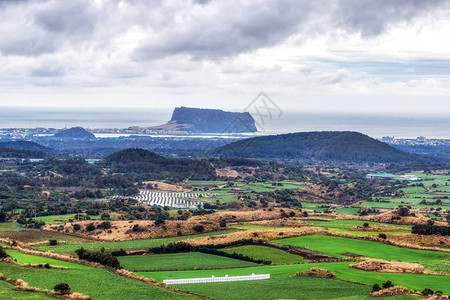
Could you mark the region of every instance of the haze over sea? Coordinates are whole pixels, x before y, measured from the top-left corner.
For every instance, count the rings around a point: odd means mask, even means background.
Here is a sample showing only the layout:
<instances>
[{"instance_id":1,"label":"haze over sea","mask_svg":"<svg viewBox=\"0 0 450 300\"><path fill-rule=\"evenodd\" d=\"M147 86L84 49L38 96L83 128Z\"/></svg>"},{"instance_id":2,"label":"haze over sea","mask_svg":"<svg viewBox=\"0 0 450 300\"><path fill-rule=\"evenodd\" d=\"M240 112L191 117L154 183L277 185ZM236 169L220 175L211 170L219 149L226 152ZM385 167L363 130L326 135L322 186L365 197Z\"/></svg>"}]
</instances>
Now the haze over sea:
<instances>
[{"instance_id":1,"label":"haze over sea","mask_svg":"<svg viewBox=\"0 0 450 300\"><path fill-rule=\"evenodd\" d=\"M429 138L450 139L450 115L446 114L440 115L414 115L372 114L312 111L314 112L296 111L284 111L281 117L275 116L271 119L265 119L264 134L270 134L307 131L337 131L348 130L361 132L370 136L377 138L384 136L394 136L398 138L415 138L420 135ZM162 124L170 120L173 108L84 108L12 107L0 107L0 128L33 128L37 127L58 128L80 126L88 128L126 128L130 126L138 126L147 127Z\"/></svg>"}]
</instances>

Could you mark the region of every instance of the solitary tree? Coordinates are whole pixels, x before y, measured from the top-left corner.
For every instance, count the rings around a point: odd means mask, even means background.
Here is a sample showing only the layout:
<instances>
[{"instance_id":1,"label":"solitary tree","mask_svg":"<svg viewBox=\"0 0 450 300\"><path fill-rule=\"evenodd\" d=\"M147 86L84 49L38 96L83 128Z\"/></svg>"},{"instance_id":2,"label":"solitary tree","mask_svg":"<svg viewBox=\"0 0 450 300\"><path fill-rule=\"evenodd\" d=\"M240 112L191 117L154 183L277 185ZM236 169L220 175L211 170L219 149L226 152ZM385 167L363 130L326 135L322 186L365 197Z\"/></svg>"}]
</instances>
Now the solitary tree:
<instances>
[{"instance_id":1,"label":"solitary tree","mask_svg":"<svg viewBox=\"0 0 450 300\"><path fill-rule=\"evenodd\" d=\"M65 294L69 294L70 292L70 288L68 284L66 283L60 283L56 285L55 285L53 289L57 292L62 295Z\"/></svg>"}]
</instances>

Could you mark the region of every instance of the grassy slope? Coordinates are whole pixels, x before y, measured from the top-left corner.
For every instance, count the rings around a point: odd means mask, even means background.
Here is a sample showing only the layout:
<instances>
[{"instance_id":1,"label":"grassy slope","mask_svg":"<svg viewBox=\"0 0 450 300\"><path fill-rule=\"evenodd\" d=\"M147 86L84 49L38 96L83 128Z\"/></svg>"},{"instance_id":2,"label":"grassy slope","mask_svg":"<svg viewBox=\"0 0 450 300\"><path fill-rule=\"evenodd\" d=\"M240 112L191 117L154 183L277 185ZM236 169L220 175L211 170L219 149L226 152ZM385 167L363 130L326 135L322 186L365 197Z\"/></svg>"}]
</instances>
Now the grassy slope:
<instances>
[{"instance_id":1,"label":"grassy slope","mask_svg":"<svg viewBox=\"0 0 450 300\"><path fill-rule=\"evenodd\" d=\"M269 247L248 245L249 246L243 246L226 249L224 251L231 253L235 252L243 255L251 257L255 259L272 261L272 264L288 264L303 263L307 260L299 256L286 252L282 250Z\"/></svg>"},{"instance_id":2,"label":"grassy slope","mask_svg":"<svg viewBox=\"0 0 450 300\"><path fill-rule=\"evenodd\" d=\"M43 288L52 289L56 284L64 282L69 284L73 292L78 292L92 297L92 299L104 300L115 299L113 300L144 299L187 299L191 298L137 281L115 275L109 272L105 269L77 270L73 269L67 270L26 268L6 263L0 263L0 269L7 277L15 279L21 279L27 282L32 286Z\"/></svg>"},{"instance_id":3,"label":"grassy slope","mask_svg":"<svg viewBox=\"0 0 450 300\"><path fill-rule=\"evenodd\" d=\"M336 299L340 298L351 299L369 299L370 287L353 283L350 283L338 280L302 277L293 277L291 278L280 278L264 280L250 281L214 283L190 284L177 285L177 288L208 296L217 299Z\"/></svg>"},{"instance_id":4,"label":"grassy slope","mask_svg":"<svg viewBox=\"0 0 450 300\"><path fill-rule=\"evenodd\" d=\"M161 255L127 256L119 257L119 260L122 267L128 270L181 270L198 269L229 268L242 267L255 266L255 263L214 255L196 252L192 252L188 253L162 254Z\"/></svg>"},{"instance_id":5,"label":"grassy slope","mask_svg":"<svg viewBox=\"0 0 450 300\"><path fill-rule=\"evenodd\" d=\"M346 262L342 263L313 263L289 265L263 266L256 267L215 270L168 271L162 272L138 272L139 275L154 279L161 282L165 279L173 279L192 278L218 276L223 276L227 275L232 276L258 274L270 274L272 278L288 277L293 275L298 271L308 270L312 267L317 267L329 270L335 272L336 276L341 279L372 285L376 283L380 284L390 279L396 285L402 285L409 288L421 291L425 288L430 288L434 290L441 290L446 294L450 294L450 276L426 275L395 273L384 273L368 272L347 267L352 263Z\"/></svg>"},{"instance_id":6,"label":"grassy slope","mask_svg":"<svg viewBox=\"0 0 450 300\"><path fill-rule=\"evenodd\" d=\"M330 255L338 257L343 257L343 254L348 252L372 258L376 258L388 260L399 260L408 262L436 260L442 260L450 257L450 254L441 252L410 249L393 246L370 241L318 235L311 235L274 241L274 242L287 245L302 246Z\"/></svg>"},{"instance_id":7,"label":"grassy slope","mask_svg":"<svg viewBox=\"0 0 450 300\"><path fill-rule=\"evenodd\" d=\"M74 263L58 260L44 257L27 254L19 252L15 250L7 250L6 252L13 258L17 260L20 264L45 264L47 263L53 266L57 266L75 269L92 269L92 267L82 265Z\"/></svg>"},{"instance_id":8,"label":"grassy slope","mask_svg":"<svg viewBox=\"0 0 450 300\"><path fill-rule=\"evenodd\" d=\"M44 299L59 299L56 297L52 296L41 293L30 292L20 291L13 291L14 286L10 284L3 281L0 281L0 299L10 299L8 300L17 299L33 299L37 300Z\"/></svg>"}]
</instances>

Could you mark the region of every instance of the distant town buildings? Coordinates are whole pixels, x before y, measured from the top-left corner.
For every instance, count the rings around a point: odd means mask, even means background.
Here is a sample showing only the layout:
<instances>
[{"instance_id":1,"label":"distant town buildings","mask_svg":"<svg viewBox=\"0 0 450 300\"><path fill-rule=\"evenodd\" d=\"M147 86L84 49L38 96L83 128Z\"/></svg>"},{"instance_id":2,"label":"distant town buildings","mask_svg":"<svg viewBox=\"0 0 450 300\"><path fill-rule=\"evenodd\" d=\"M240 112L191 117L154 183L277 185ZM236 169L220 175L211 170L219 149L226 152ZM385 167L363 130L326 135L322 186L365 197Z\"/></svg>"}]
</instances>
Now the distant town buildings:
<instances>
[{"instance_id":1,"label":"distant town buildings","mask_svg":"<svg viewBox=\"0 0 450 300\"><path fill-rule=\"evenodd\" d=\"M369 173L371 174L367 174L366 177L368 179L393 179L405 181L404 180L412 181L416 181L420 179L415 175L395 175L387 173Z\"/></svg>"},{"instance_id":2,"label":"distant town buildings","mask_svg":"<svg viewBox=\"0 0 450 300\"><path fill-rule=\"evenodd\" d=\"M420 145L431 146L435 146L450 145L450 139L429 139L423 136L420 136L415 139L397 138L389 136L385 136L380 139L380 141L381 141L388 144L397 145L402 145L415 146Z\"/></svg>"}]
</instances>

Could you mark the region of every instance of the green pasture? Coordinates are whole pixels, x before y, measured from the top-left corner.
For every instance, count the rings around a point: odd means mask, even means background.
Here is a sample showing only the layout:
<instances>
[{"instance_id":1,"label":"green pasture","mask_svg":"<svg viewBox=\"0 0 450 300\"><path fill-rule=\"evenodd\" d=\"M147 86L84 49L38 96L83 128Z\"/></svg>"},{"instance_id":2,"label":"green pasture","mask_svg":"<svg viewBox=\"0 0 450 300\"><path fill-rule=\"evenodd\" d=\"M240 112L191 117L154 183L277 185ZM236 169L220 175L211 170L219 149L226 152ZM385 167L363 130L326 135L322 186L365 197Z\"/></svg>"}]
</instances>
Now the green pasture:
<instances>
[{"instance_id":1,"label":"green pasture","mask_svg":"<svg viewBox=\"0 0 450 300\"><path fill-rule=\"evenodd\" d=\"M39 220L37 221L42 221L46 223L61 223L68 222L69 219L74 219L77 214L68 214L64 215L57 215L43 216L39 216L33 219ZM90 216L89 215L90 219L95 220L100 219L100 215L96 215L98 216ZM84 215L86 214L82 214L80 215Z\"/></svg>"},{"instance_id":2,"label":"green pasture","mask_svg":"<svg viewBox=\"0 0 450 300\"><path fill-rule=\"evenodd\" d=\"M241 299L245 300L250 299L348 299L370 299L369 296L371 288L369 286L352 283L334 279L329 279L306 277L288 277L286 278L277 278L264 280L214 283L190 284L176 285L176 288L198 294L217 299Z\"/></svg>"},{"instance_id":3,"label":"green pasture","mask_svg":"<svg viewBox=\"0 0 450 300\"><path fill-rule=\"evenodd\" d=\"M343 262L336 263L311 263L288 265L274 265L243 268L212 270L169 271L157 272L139 272L136 274L154 279L160 282L166 279L177 279L190 278L209 277L214 276L218 277L227 275L232 276L238 276L256 274L270 274L271 278L292 277L296 272L305 270L316 267L332 271L341 279L366 284L370 286L376 283L380 284L388 280L392 281L396 285L401 285L411 289L421 291L426 288L430 288L434 290L441 290L446 294L450 294L450 276L431 275L398 273L386 273L368 272L351 268L348 266L355 263Z\"/></svg>"},{"instance_id":4,"label":"green pasture","mask_svg":"<svg viewBox=\"0 0 450 300\"><path fill-rule=\"evenodd\" d=\"M303 263L307 261L300 256L289 253L280 249L262 246L248 245L247 246L243 246L224 249L222 250L231 253L236 253L251 257L252 258L258 260L263 260L270 261L274 264L290 264Z\"/></svg>"},{"instance_id":5,"label":"green pasture","mask_svg":"<svg viewBox=\"0 0 450 300\"><path fill-rule=\"evenodd\" d=\"M104 269L91 268L89 271L76 269L50 269L30 268L18 266L13 264L0 262L0 271L7 277L14 279L21 279L30 284L28 285L40 288L51 289L58 283L68 283L72 292L76 292L88 295L93 299L100 300L108 300L113 299L117 300L140 299L192 299L192 297L183 295L157 287L138 281L115 275Z\"/></svg>"},{"instance_id":6,"label":"green pasture","mask_svg":"<svg viewBox=\"0 0 450 300\"><path fill-rule=\"evenodd\" d=\"M54 246L46 245L35 246L34 248L43 251L47 251L51 250L58 253L74 253L74 251L82 247L88 250L99 250L103 248L107 249L136 249L154 247L166 244L199 237L220 235L229 233L237 231L235 230L227 230L221 231L214 232L195 235L171 237L167 238L137 240L116 242L93 243L89 244L59 244Z\"/></svg>"},{"instance_id":7,"label":"green pasture","mask_svg":"<svg viewBox=\"0 0 450 300\"><path fill-rule=\"evenodd\" d=\"M273 242L288 245L299 246L306 247L322 253L337 257L345 257L345 253L350 253L360 255L365 257L389 260L398 260L408 262L414 262L436 260L442 260L450 258L450 254L436 251L428 251L404 248L384 244L371 241L320 235L312 235L272 241Z\"/></svg>"},{"instance_id":8,"label":"green pasture","mask_svg":"<svg viewBox=\"0 0 450 300\"><path fill-rule=\"evenodd\" d=\"M13 290L14 286L13 285L3 281L0 281L0 299L11 300L20 299L24 299L26 300L31 299L35 300L48 299L58 299L57 297L49 295L42 293L31 292L21 291L15 291Z\"/></svg>"},{"instance_id":9,"label":"green pasture","mask_svg":"<svg viewBox=\"0 0 450 300\"><path fill-rule=\"evenodd\" d=\"M364 223L368 223L370 225L379 226L383 226L381 225L397 228L400 230L398 231L406 230L410 230L412 226L408 225L396 225L384 223L373 222L354 220L338 220L334 219L330 221L306 221L306 222L318 227L334 228L339 229L350 229L353 227L358 226L362 227Z\"/></svg>"},{"instance_id":10,"label":"green pasture","mask_svg":"<svg viewBox=\"0 0 450 300\"><path fill-rule=\"evenodd\" d=\"M405 193L406 194L418 194L426 192L426 189L420 186L409 186L411 187L401 188L397 190Z\"/></svg>"},{"instance_id":11,"label":"green pasture","mask_svg":"<svg viewBox=\"0 0 450 300\"><path fill-rule=\"evenodd\" d=\"M17 231L26 230L28 229L17 227L15 222L3 222L1 223L0 224L0 232L13 231Z\"/></svg>"},{"instance_id":12,"label":"green pasture","mask_svg":"<svg viewBox=\"0 0 450 300\"><path fill-rule=\"evenodd\" d=\"M16 260L21 264L45 264L47 263L52 266L56 266L69 268L74 269L92 269L92 267L87 266L69 262L54 259L22 253L18 251L14 250L6 250L7 254L11 256L12 258Z\"/></svg>"},{"instance_id":13,"label":"green pasture","mask_svg":"<svg viewBox=\"0 0 450 300\"><path fill-rule=\"evenodd\" d=\"M124 269L135 271L169 270L182 270L199 269L226 268L247 267L257 265L254 263L221 256L208 254L197 252L189 252L185 253L163 254L155 255L123 256L118 258L121 265Z\"/></svg>"}]
</instances>

